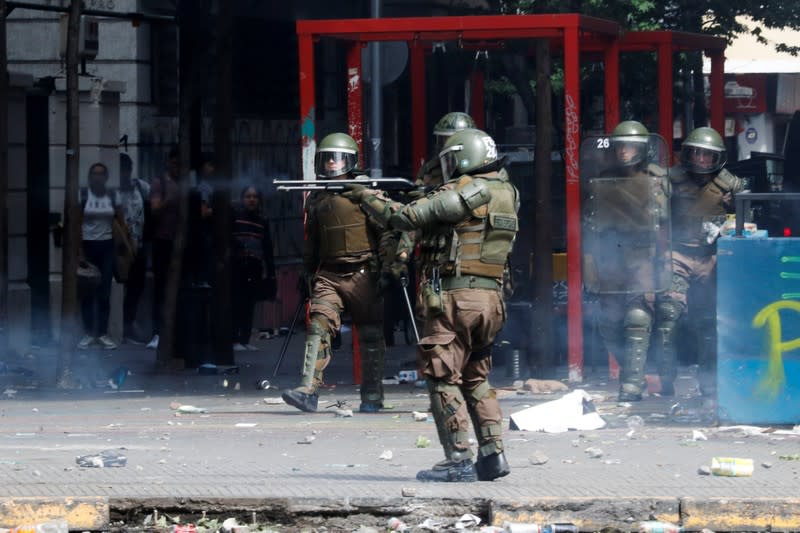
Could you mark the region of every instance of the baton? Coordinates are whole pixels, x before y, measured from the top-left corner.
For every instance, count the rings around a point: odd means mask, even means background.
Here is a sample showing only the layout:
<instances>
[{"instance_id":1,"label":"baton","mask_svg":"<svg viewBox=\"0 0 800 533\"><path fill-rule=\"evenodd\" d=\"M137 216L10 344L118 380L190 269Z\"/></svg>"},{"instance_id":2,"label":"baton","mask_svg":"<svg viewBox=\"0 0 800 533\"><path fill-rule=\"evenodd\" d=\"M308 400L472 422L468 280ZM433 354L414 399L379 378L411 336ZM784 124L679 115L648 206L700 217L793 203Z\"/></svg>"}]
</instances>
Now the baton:
<instances>
[{"instance_id":1,"label":"baton","mask_svg":"<svg viewBox=\"0 0 800 533\"><path fill-rule=\"evenodd\" d=\"M407 306L409 317L414 333L417 343L419 343L420 339L419 335L415 321L413 310L410 300L408 289L408 278L406 275L402 275L400 279L401 284L403 288L403 292Z\"/></svg>"},{"instance_id":2,"label":"baton","mask_svg":"<svg viewBox=\"0 0 800 533\"><path fill-rule=\"evenodd\" d=\"M296 324L307 300L303 298L298 304L288 332L282 346L278 360L273 372L273 377L277 376L288 348L288 346L293 335Z\"/></svg>"},{"instance_id":3,"label":"baton","mask_svg":"<svg viewBox=\"0 0 800 533\"><path fill-rule=\"evenodd\" d=\"M359 176L358 178L346 180L282 180L274 179L273 183L279 191L306 190L319 190L340 191L345 190L346 183L352 183L364 185L370 188L380 188L386 190L409 191L421 188L408 179L395 177L373 178L366 176Z\"/></svg>"}]
</instances>

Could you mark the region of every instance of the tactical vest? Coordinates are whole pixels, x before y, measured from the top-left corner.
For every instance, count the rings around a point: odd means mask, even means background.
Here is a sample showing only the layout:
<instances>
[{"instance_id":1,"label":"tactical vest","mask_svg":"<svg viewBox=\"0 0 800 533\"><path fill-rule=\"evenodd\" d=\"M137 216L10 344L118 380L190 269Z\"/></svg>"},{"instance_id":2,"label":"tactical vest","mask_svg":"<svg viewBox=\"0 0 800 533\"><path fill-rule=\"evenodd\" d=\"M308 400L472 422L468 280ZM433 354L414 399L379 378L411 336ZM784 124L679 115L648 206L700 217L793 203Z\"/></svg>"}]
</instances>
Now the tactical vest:
<instances>
[{"instance_id":1,"label":"tactical vest","mask_svg":"<svg viewBox=\"0 0 800 533\"><path fill-rule=\"evenodd\" d=\"M672 195L671 199L672 213L672 234L674 242L690 246L709 245L705 239L707 233L703 228L703 222L711 221L719 224L728 212L728 208L722 200L726 194L739 192L742 188L742 181L731 173L724 169L705 184L699 183L688 174L682 167L676 167L670 174L672 185Z\"/></svg>"},{"instance_id":2,"label":"tactical vest","mask_svg":"<svg viewBox=\"0 0 800 533\"><path fill-rule=\"evenodd\" d=\"M361 210L358 204L337 194L322 193L312 206L313 216L317 219L319 231L319 247L318 256L321 263L333 263L346 262L344 258L368 259L375 254L378 248L378 239L374 232L369 229L366 214Z\"/></svg>"},{"instance_id":3,"label":"tactical vest","mask_svg":"<svg viewBox=\"0 0 800 533\"><path fill-rule=\"evenodd\" d=\"M457 181L446 184L438 190L455 189L462 187L474 179L482 179L491 192L490 202L473 210L468 218L453 226L442 224L424 235L421 244L421 261L427 274L434 267L439 267L441 277L474 275L502 280L506 261L512 250L516 234L519 228L517 213L519 206L518 193L516 189L507 179L507 174L493 173L474 177L464 176Z\"/></svg>"}]
</instances>

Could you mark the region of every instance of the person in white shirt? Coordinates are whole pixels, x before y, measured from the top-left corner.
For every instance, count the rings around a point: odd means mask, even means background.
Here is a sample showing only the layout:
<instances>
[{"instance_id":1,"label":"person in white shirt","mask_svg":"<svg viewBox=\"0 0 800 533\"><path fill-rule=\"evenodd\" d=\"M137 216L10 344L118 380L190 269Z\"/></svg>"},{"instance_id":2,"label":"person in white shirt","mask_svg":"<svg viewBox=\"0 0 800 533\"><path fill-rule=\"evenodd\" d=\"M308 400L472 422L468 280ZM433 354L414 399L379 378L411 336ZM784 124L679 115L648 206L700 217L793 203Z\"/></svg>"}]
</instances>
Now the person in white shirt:
<instances>
[{"instance_id":1,"label":"person in white shirt","mask_svg":"<svg viewBox=\"0 0 800 533\"><path fill-rule=\"evenodd\" d=\"M101 274L101 282L93 291L82 298L81 308L84 330L84 335L78 344L78 348L86 349L95 343L106 349L114 349L118 346L108 335L108 321L110 309L110 292L114 261L114 249L112 233L112 223L115 216L122 217L122 210L115 198L114 192L107 189L108 169L105 164L97 162L90 167L88 176L89 188L80 190L79 197L82 209L82 235L81 258L97 267Z\"/></svg>"}]
</instances>

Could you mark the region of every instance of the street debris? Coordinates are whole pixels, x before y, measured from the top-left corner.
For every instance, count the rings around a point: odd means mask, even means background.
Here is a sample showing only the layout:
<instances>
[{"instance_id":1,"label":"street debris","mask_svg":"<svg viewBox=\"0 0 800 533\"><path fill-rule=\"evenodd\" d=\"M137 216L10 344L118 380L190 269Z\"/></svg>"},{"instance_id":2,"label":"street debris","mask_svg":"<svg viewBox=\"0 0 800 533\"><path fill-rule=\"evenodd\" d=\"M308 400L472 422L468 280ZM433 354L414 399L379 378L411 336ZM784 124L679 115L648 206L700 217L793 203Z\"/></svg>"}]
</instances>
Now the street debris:
<instances>
[{"instance_id":1,"label":"street debris","mask_svg":"<svg viewBox=\"0 0 800 533\"><path fill-rule=\"evenodd\" d=\"M309 436L305 436L303 440L297 441L297 444L311 444L316 438L316 437L312 435L307 435Z\"/></svg>"},{"instance_id":2,"label":"street debris","mask_svg":"<svg viewBox=\"0 0 800 533\"><path fill-rule=\"evenodd\" d=\"M270 397L266 398L263 398L263 403L269 405L276 405L285 404L284 400L280 397Z\"/></svg>"},{"instance_id":3,"label":"street debris","mask_svg":"<svg viewBox=\"0 0 800 533\"><path fill-rule=\"evenodd\" d=\"M800 454L794 453L796 454L786 454L778 456L779 460L794 461L800 461Z\"/></svg>"},{"instance_id":4,"label":"street debris","mask_svg":"<svg viewBox=\"0 0 800 533\"><path fill-rule=\"evenodd\" d=\"M236 423L235 426L237 428L252 428L257 426L257 423Z\"/></svg>"},{"instance_id":5,"label":"street debris","mask_svg":"<svg viewBox=\"0 0 800 533\"><path fill-rule=\"evenodd\" d=\"M336 417L354 417L352 409L340 409L338 408L334 410L334 413Z\"/></svg>"},{"instance_id":6,"label":"street debris","mask_svg":"<svg viewBox=\"0 0 800 533\"><path fill-rule=\"evenodd\" d=\"M682 533L682 528L679 526L668 522L660 521L644 521L639 524L639 533Z\"/></svg>"},{"instance_id":7,"label":"street debris","mask_svg":"<svg viewBox=\"0 0 800 533\"><path fill-rule=\"evenodd\" d=\"M471 527L477 526L481 523L481 519L473 514L464 514L455 522L454 527L456 529L465 529Z\"/></svg>"},{"instance_id":8,"label":"street debris","mask_svg":"<svg viewBox=\"0 0 800 533\"><path fill-rule=\"evenodd\" d=\"M602 449L595 447L589 447L584 450L584 453L589 454L587 455L591 458L599 458L603 457L604 453Z\"/></svg>"},{"instance_id":9,"label":"street debris","mask_svg":"<svg viewBox=\"0 0 800 533\"><path fill-rule=\"evenodd\" d=\"M698 471L697 471L699 475L711 475L711 471L710 467L706 465L703 465L698 468Z\"/></svg>"},{"instance_id":10,"label":"street debris","mask_svg":"<svg viewBox=\"0 0 800 533\"><path fill-rule=\"evenodd\" d=\"M701 440L703 441L707 441L708 439L704 433L698 430L693 430L692 433L692 439L693 441L697 441Z\"/></svg>"},{"instance_id":11,"label":"street debris","mask_svg":"<svg viewBox=\"0 0 800 533\"><path fill-rule=\"evenodd\" d=\"M68 521L64 520L52 520L33 524L27 524L19 525L10 529L0 529L4 533L69 533Z\"/></svg>"},{"instance_id":12,"label":"street debris","mask_svg":"<svg viewBox=\"0 0 800 533\"><path fill-rule=\"evenodd\" d=\"M127 458L124 454L111 450L106 450L96 454L91 454L76 457L76 463L82 467L93 467L97 468L110 467L124 467L127 463Z\"/></svg>"},{"instance_id":13,"label":"street debris","mask_svg":"<svg viewBox=\"0 0 800 533\"><path fill-rule=\"evenodd\" d=\"M190 414L206 413L208 411L204 408L198 407L191 405L180 405L177 409L177 413Z\"/></svg>"},{"instance_id":14,"label":"street debris","mask_svg":"<svg viewBox=\"0 0 800 533\"><path fill-rule=\"evenodd\" d=\"M4 395L9 398L14 398L18 391L14 389L8 388L4 390L3 395Z\"/></svg>"},{"instance_id":15,"label":"street debris","mask_svg":"<svg viewBox=\"0 0 800 533\"><path fill-rule=\"evenodd\" d=\"M393 457L393 452L390 450L385 450L380 454L379 459L382 460L391 460Z\"/></svg>"},{"instance_id":16,"label":"street debris","mask_svg":"<svg viewBox=\"0 0 800 533\"><path fill-rule=\"evenodd\" d=\"M413 411L412 414L413 420L419 422L423 422L427 421L428 417L428 413L424 412Z\"/></svg>"},{"instance_id":17,"label":"street debris","mask_svg":"<svg viewBox=\"0 0 800 533\"><path fill-rule=\"evenodd\" d=\"M746 458L718 457L712 457L711 470L712 474L719 476L738 477L743 477L752 476L754 468L752 459Z\"/></svg>"},{"instance_id":18,"label":"street debris","mask_svg":"<svg viewBox=\"0 0 800 533\"><path fill-rule=\"evenodd\" d=\"M416 443L416 447L419 448L426 448L431 446L431 441L428 437L421 435L417 437Z\"/></svg>"},{"instance_id":19,"label":"street debris","mask_svg":"<svg viewBox=\"0 0 800 533\"><path fill-rule=\"evenodd\" d=\"M542 465L546 464L549 460L548 456L543 453L544 452L537 451L528 458L530 465Z\"/></svg>"},{"instance_id":20,"label":"street debris","mask_svg":"<svg viewBox=\"0 0 800 533\"><path fill-rule=\"evenodd\" d=\"M762 462L761 465L763 468L768 469L772 467L773 465L773 463L765 461L766 462Z\"/></svg>"},{"instance_id":21,"label":"street debris","mask_svg":"<svg viewBox=\"0 0 800 533\"><path fill-rule=\"evenodd\" d=\"M733 426L722 426L716 429L720 432L726 432L737 431L744 435L750 436L755 435L769 434L773 433L772 427L763 427L744 425L737 425Z\"/></svg>"},{"instance_id":22,"label":"street debris","mask_svg":"<svg viewBox=\"0 0 800 533\"><path fill-rule=\"evenodd\" d=\"M392 516L387 522L387 526L389 530L394 531L400 531L402 532L410 530L410 527L404 522L398 518Z\"/></svg>"},{"instance_id":23,"label":"street debris","mask_svg":"<svg viewBox=\"0 0 800 533\"><path fill-rule=\"evenodd\" d=\"M417 492L417 488L407 487L403 487L401 490L401 495L404 497L412 497L416 496Z\"/></svg>"},{"instance_id":24,"label":"street debris","mask_svg":"<svg viewBox=\"0 0 800 533\"><path fill-rule=\"evenodd\" d=\"M514 430L541 431L548 433L558 433L570 430L593 430L605 427L606 422L597 412L591 396L585 391L581 389L576 390L566 394L559 399L543 403L511 414L510 419L510 428Z\"/></svg>"},{"instance_id":25,"label":"street debris","mask_svg":"<svg viewBox=\"0 0 800 533\"><path fill-rule=\"evenodd\" d=\"M626 437L630 439L635 438L635 434L638 432L641 432L642 428L644 425L644 421L641 416L635 415L628 417L626 421L629 430L626 434Z\"/></svg>"},{"instance_id":26,"label":"street debris","mask_svg":"<svg viewBox=\"0 0 800 533\"><path fill-rule=\"evenodd\" d=\"M517 523L505 521L502 527L502 531L509 533L541 533L541 525L534 523Z\"/></svg>"},{"instance_id":27,"label":"street debris","mask_svg":"<svg viewBox=\"0 0 800 533\"><path fill-rule=\"evenodd\" d=\"M555 380L528 379L523 383L522 388L535 394L548 394L556 392L567 392L569 389L567 385L559 381Z\"/></svg>"}]
</instances>

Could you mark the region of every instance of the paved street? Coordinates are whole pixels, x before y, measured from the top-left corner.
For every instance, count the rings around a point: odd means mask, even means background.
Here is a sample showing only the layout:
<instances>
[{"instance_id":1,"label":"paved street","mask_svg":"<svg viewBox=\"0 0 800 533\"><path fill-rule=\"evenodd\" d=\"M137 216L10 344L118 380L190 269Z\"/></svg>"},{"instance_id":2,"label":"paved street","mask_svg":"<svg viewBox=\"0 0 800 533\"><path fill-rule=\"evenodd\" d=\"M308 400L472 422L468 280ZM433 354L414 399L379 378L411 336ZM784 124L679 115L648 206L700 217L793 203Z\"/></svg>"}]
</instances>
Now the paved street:
<instances>
[{"instance_id":1,"label":"paved street","mask_svg":"<svg viewBox=\"0 0 800 533\"><path fill-rule=\"evenodd\" d=\"M512 475L492 483L420 485L414 474L443 458L432 422L414 422L411 413L429 407L425 391L410 384L386 385L388 410L378 414L358 414L358 392L350 383L350 353L338 351L317 414L305 414L285 405L265 403L279 399L278 389L256 390L253 383L266 376L277 387L292 386L299 367L300 336L296 338L280 376L271 378L282 338L259 342L262 351L236 354L241 367L239 375L201 376L189 370L154 373L154 352L128 346L115 351L90 350L79 355L77 376L84 385L101 385L121 365L131 372L119 390L101 387L59 392L35 383L37 378L47 377L48 350L33 351L16 362L38 371L34 378L12 375L0 376L5 392L0 401L0 472L4 498L37 497L54 498L99 496L111 502L112 509L184 504L199 510L211 500L291 513L331 508L365 510L407 506L412 502L456 500L500 518L572 521L588 528L648 519L648 515L683 522L686 528L728 530L712 522L726 515L740 529L762 529L771 523L776 531L800 528L797 501L800 491L800 462L779 458L800 452L800 435L754 434L673 422L668 415L673 401L653 397L631 407L615 403L615 384L593 375L581 386L596 398L596 406L609 425L601 430L550 434L508 430L505 437ZM751 457L755 464L754 476L729 478L697 474L700 466L709 465L713 456ZM126 467L101 469L78 467L75 456L116 449L127 456ZM504 391L501 402L505 415L557 397ZM410 347L392 348L387 373L393 374L413 358ZM344 401L357 413L351 418L339 418L329 406ZM644 427L630 435L627 419L632 415L642 416ZM174 409L179 404L201 407L206 413L180 414ZM425 449L416 446L419 435L429 438L433 444ZM584 450L599 447L603 456L593 459ZM692 430L700 430L708 440L692 440ZM496 385L509 384L500 367ZM533 456L545 456L546 464L530 464ZM746 510L757 504L753 517Z\"/></svg>"}]
</instances>

